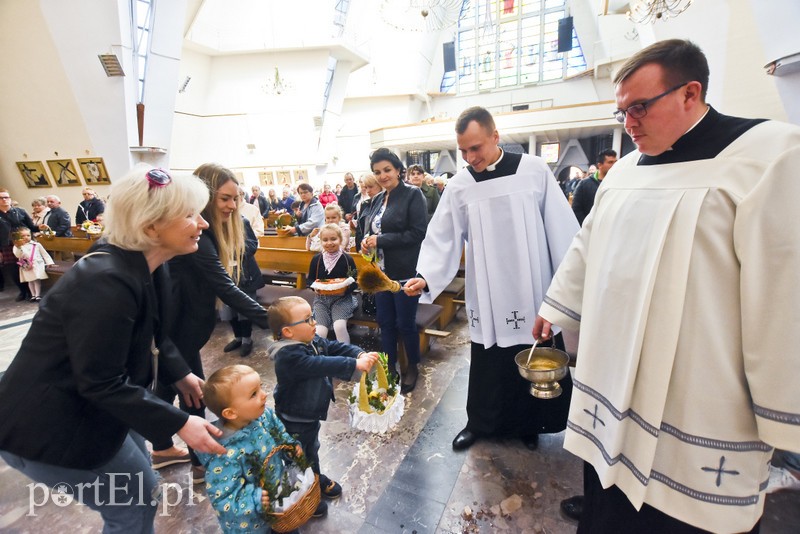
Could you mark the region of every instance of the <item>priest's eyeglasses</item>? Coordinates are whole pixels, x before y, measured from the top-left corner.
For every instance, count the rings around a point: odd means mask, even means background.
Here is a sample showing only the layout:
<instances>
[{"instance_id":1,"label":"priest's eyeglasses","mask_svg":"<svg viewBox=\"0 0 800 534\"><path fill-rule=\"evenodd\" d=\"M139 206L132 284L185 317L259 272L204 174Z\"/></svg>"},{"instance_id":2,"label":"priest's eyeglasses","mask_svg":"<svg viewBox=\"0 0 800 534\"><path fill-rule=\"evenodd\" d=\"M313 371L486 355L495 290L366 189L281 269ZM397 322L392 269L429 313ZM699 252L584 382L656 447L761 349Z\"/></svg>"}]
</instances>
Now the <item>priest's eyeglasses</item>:
<instances>
[{"instance_id":1,"label":"priest's eyeglasses","mask_svg":"<svg viewBox=\"0 0 800 534\"><path fill-rule=\"evenodd\" d=\"M647 107L667 95L688 84L690 82L685 82L671 88L660 94L643 102L629 106L627 109L619 109L614 112L614 118L620 123L624 123L627 115L629 115L634 119L640 119L646 116L647 112Z\"/></svg>"},{"instance_id":2,"label":"priest's eyeglasses","mask_svg":"<svg viewBox=\"0 0 800 534\"><path fill-rule=\"evenodd\" d=\"M283 326L288 327L290 327L305 323L309 325L314 325L316 322L315 318L315 314L312 312L313 313L306 318L292 323L290 323Z\"/></svg>"}]
</instances>

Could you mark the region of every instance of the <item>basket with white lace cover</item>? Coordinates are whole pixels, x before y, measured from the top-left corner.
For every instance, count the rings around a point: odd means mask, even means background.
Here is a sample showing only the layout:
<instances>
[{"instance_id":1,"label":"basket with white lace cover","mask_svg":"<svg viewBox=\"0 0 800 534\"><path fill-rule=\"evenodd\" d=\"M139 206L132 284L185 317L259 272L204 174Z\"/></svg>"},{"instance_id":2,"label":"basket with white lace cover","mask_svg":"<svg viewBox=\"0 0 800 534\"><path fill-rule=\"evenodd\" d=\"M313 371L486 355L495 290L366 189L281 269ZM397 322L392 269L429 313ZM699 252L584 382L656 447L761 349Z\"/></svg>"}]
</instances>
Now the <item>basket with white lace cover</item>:
<instances>
[{"instance_id":1,"label":"basket with white lace cover","mask_svg":"<svg viewBox=\"0 0 800 534\"><path fill-rule=\"evenodd\" d=\"M388 356L384 353L380 353L378 362L369 373L363 373L359 382L354 386L353 393L349 398L351 427L367 432L382 434L394 428L400 420L404 412L405 399L399 392L399 387L396 376L387 373L388 365Z\"/></svg>"}]
</instances>

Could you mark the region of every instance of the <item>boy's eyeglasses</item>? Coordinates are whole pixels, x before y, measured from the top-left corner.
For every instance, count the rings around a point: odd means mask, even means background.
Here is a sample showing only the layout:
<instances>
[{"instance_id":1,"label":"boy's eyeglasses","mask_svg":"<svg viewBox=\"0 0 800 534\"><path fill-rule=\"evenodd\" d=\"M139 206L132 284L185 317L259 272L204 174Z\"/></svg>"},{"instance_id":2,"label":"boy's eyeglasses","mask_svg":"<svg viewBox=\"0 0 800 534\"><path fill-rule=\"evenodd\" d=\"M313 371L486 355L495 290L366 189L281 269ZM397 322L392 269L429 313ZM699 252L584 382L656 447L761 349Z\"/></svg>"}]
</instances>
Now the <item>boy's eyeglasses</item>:
<instances>
[{"instance_id":1,"label":"boy's eyeglasses","mask_svg":"<svg viewBox=\"0 0 800 534\"><path fill-rule=\"evenodd\" d=\"M150 189L163 187L169 184L172 180L169 174L165 171L161 169L151 169L146 175Z\"/></svg>"},{"instance_id":2,"label":"boy's eyeglasses","mask_svg":"<svg viewBox=\"0 0 800 534\"><path fill-rule=\"evenodd\" d=\"M298 321L289 324L283 325L286 327L290 327L305 323L309 325L313 325L316 321L315 319L315 315L312 311L312 314L308 317L302 320Z\"/></svg>"}]
</instances>

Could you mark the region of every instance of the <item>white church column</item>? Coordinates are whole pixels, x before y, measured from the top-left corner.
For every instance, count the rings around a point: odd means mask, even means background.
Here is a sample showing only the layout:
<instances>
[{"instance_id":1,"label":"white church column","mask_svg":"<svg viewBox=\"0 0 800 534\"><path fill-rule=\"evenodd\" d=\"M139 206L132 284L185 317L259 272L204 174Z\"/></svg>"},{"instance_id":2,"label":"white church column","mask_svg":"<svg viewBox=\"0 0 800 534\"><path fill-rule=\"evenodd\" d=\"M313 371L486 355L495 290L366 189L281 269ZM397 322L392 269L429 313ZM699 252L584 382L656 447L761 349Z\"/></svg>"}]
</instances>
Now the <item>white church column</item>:
<instances>
[{"instance_id":1,"label":"white church column","mask_svg":"<svg viewBox=\"0 0 800 534\"><path fill-rule=\"evenodd\" d=\"M619 127L613 130L612 139L612 148L617 154L621 156L623 128Z\"/></svg>"}]
</instances>

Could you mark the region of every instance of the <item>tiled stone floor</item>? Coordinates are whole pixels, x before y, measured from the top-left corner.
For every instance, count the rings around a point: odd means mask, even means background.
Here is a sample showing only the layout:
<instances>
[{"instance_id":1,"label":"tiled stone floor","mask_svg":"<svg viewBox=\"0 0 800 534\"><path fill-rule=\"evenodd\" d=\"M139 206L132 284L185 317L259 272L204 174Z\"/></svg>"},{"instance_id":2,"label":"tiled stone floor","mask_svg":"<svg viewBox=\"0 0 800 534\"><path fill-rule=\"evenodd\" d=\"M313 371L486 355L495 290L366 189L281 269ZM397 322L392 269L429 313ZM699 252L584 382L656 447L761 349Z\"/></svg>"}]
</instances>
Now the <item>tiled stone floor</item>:
<instances>
[{"instance_id":1,"label":"tiled stone floor","mask_svg":"<svg viewBox=\"0 0 800 534\"><path fill-rule=\"evenodd\" d=\"M563 434L542 436L538 452L527 451L518 440L481 441L466 452L454 453L449 443L465 422L466 385L469 360L469 344L462 311L449 328L454 334L435 343L424 363L417 389L407 398L406 413L398 427L388 437L367 434L349 429L345 399L353 386L342 382L321 433L321 462L324 472L343 485L344 495L330 505L328 518L311 521L301 530L305 533L503 533L575 533L576 524L560 515L558 501L581 491L581 470L579 461L562 449ZM103 525L98 515L82 506L59 507L52 503L30 508L29 481L0 461L0 532L19 533L61 532L84 533L99 532ZM166 483L171 483L161 512L156 521L157 533L219 533L216 519L200 487L190 488L186 464L165 468L161 472ZM245 361L261 373L270 392L275 382L272 362L266 356L268 334L256 329L256 351L244 361L236 353L223 354L221 348L229 339L229 327L221 323L203 354L207 374L224 365ZM27 330L36 305L12 302L16 292L13 288L0 293L0 372L6 368ZM785 492L769 496L762 524L762 534L800 533L800 492ZM377 348L377 339L366 329L354 328L353 341L367 348ZM470 520L465 515L465 507L473 512ZM35 494L33 501L42 502L41 494Z\"/></svg>"}]
</instances>

